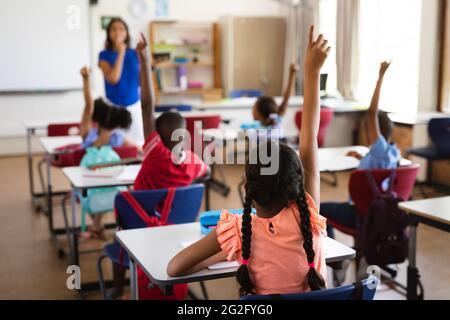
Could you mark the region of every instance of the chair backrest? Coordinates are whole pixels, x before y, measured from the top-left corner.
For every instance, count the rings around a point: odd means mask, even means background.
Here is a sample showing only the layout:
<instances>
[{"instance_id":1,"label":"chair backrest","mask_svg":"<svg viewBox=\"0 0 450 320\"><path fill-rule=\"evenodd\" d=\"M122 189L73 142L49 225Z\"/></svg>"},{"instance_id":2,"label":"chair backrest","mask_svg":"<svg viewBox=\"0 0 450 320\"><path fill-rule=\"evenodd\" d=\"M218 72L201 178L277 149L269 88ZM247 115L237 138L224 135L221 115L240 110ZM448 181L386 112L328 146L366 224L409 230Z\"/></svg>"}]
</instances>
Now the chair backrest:
<instances>
[{"instance_id":1,"label":"chair backrest","mask_svg":"<svg viewBox=\"0 0 450 320\"><path fill-rule=\"evenodd\" d=\"M195 139L201 139L203 145L202 133L197 131L196 123L201 122L201 126L202 130L209 129L215 129L219 128L221 121L221 115L205 115L203 116L186 116L185 118L186 124L186 128L190 135L191 139L191 150L194 150L194 143Z\"/></svg>"},{"instance_id":2,"label":"chair backrest","mask_svg":"<svg viewBox=\"0 0 450 320\"><path fill-rule=\"evenodd\" d=\"M358 213L363 216L367 214L369 208L375 197L369 184L366 174L367 170L357 170L352 173L349 182L349 194L357 209ZM419 165L412 165L410 166L397 168L393 186L393 191L402 199L407 200L410 198L412 191L415 185L416 179L419 169ZM374 177L378 188L381 192L381 187L385 179L389 177L391 170L370 170Z\"/></svg>"},{"instance_id":3,"label":"chair backrest","mask_svg":"<svg viewBox=\"0 0 450 320\"><path fill-rule=\"evenodd\" d=\"M354 284L330 289L309 292L305 293L291 294L286 294L278 296L277 299L285 300L353 300L356 287ZM375 276L370 276L370 277L362 281L362 300L373 300L375 295L377 286L379 281ZM271 300L276 299L273 295L252 295L248 296L241 297L241 300L249 301L256 300Z\"/></svg>"},{"instance_id":4,"label":"chair backrest","mask_svg":"<svg viewBox=\"0 0 450 320\"><path fill-rule=\"evenodd\" d=\"M201 183L189 186L177 188L174 197L171 210L168 217L168 223L173 224L178 224L195 222L199 212L202 202L204 187ZM118 217L120 228L127 229L146 228L147 226L143 220L135 213L133 209L124 197L119 193L115 199L115 207ZM167 189L156 190L136 191L130 192L133 196L150 216L157 216L155 212L156 207L164 200L167 193Z\"/></svg>"},{"instance_id":5,"label":"chair backrest","mask_svg":"<svg viewBox=\"0 0 450 320\"><path fill-rule=\"evenodd\" d=\"M191 105L181 104L176 104L174 105L157 105L155 108L155 112L166 112L170 111L175 110L179 112L184 112L193 110Z\"/></svg>"},{"instance_id":6,"label":"chair backrest","mask_svg":"<svg viewBox=\"0 0 450 320\"><path fill-rule=\"evenodd\" d=\"M253 97L260 97L262 96L262 92L260 90L254 89L244 89L242 90L232 90L229 95L230 98Z\"/></svg>"},{"instance_id":7,"label":"chair backrest","mask_svg":"<svg viewBox=\"0 0 450 320\"><path fill-rule=\"evenodd\" d=\"M121 159L124 159L137 158L138 154L138 150L137 147L133 146L122 146L118 147L115 147L113 148L116 153L118 154Z\"/></svg>"},{"instance_id":8,"label":"chair backrest","mask_svg":"<svg viewBox=\"0 0 450 320\"><path fill-rule=\"evenodd\" d=\"M436 148L440 154L450 154L450 117L448 118L441 118L431 119L428 126L428 133Z\"/></svg>"},{"instance_id":9,"label":"chair backrest","mask_svg":"<svg viewBox=\"0 0 450 320\"><path fill-rule=\"evenodd\" d=\"M80 133L80 123L64 123L58 124L54 123L56 124L49 124L47 127L47 136L52 137L58 136L62 136L79 135Z\"/></svg>"},{"instance_id":10,"label":"chair backrest","mask_svg":"<svg viewBox=\"0 0 450 320\"><path fill-rule=\"evenodd\" d=\"M326 134L329 126L334 116L334 111L331 109L322 107L320 111L320 120L318 138L318 143L319 147L323 147L325 143ZM295 122L298 129L300 132L302 120L302 111L298 111L296 114L295 118Z\"/></svg>"}]
</instances>

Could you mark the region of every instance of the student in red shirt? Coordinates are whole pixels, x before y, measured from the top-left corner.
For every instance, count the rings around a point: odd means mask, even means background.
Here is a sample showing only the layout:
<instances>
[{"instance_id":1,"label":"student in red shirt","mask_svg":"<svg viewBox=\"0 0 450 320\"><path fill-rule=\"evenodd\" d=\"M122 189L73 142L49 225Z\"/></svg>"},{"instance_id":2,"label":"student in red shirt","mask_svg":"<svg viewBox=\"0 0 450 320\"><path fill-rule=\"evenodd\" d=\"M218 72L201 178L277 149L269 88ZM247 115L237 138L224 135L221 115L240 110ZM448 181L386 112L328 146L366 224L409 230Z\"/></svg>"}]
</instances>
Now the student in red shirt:
<instances>
[{"instance_id":1,"label":"student in red shirt","mask_svg":"<svg viewBox=\"0 0 450 320\"><path fill-rule=\"evenodd\" d=\"M154 113L154 101L152 93L148 62L146 54L147 42L141 33L142 38L138 44L136 50L138 54L140 66L141 103L144 132L146 139L143 147L144 153L144 158L141 169L135 181L134 190L146 190L163 189L171 187L181 187L190 185L193 181L206 175L209 170L208 166L193 152L179 148L180 142L171 140L173 131L180 129L185 129L185 119L177 112L165 112L156 119ZM187 293L187 284L174 285L174 295L166 296L155 286L149 290L149 280L142 271L138 270L139 299L184 299ZM125 273L123 269L114 265L115 290L111 298L122 296Z\"/></svg>"},{"instance_id":2,"label":"student in red shirt","mask_svg":"<svg viewBox=\"0 0 450 320\"><path fill-rule=\"evenodd\" d=\"M149 68L145 50L147 45L144 38L138 46L138 54L140 61L141 101L143 120L144 133L146 140L143 148L144 152L144 158L141 170L138 175L134 187L135 190L140 190L159 189L171 187L178 187L190 185L194 180L203 176L208 172L209 167L193 152L189 150L181 150L177 151L180 141L172 141L171 137L173 132L178 129L185 129L185 119L177 112L166 112L156 119L154 113L154 101L152 94L149 72Z\"/></svg>"}]
</instances>

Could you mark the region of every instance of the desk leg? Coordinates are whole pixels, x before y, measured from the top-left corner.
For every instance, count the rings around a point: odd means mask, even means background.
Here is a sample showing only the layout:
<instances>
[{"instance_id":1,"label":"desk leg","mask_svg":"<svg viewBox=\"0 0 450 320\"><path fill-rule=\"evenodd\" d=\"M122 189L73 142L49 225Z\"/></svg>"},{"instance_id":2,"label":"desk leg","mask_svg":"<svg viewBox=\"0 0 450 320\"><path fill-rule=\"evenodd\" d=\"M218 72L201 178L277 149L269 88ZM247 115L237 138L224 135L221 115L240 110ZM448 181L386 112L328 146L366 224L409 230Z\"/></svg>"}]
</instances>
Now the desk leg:
<instances>
[{"instance_id":1,"label":"desk leg","mask_svg":"<svg viewBox=\"0 0 450 320\"><path fill-rule=\"evenodd\" d=\"M30 193L32 200L34 206L34 184L33 167L32 150L31 141L31 137L34 132L34 129L27 128L27 155L28 165L29 181L29 185Z\"/></svg>"},{"instance_id":2,"label":"desk leg","mask_svg":"<svg viewBox=\"0 0 450 320\"><path fill-rule=\"evenodd\" d=\"M137 275L136 266L134 262L130 256L129 260L130 280L130 286L131 296L131 300L138 300L138 284Z\"/></svg>"},{"instance_id":3,"label":"desk leg","mask_svg":"<svg viewBox=\"0 0 450 320\"><path fill-rule=\"evenodd\" d=\"M76 195L78 191L75 187L72 187L71 198L72 223L71 234L71 244L70 242L71 250L71 261L73 265L79 265L78 239L77 231L76 218Z\"/></svg>"},{"instance_id":4,"label":"desk leg","mask_svg":"<svg viewBox=\"0 0 450 320\"><path fill-rule=\"evenodd\" d=\"M53 224L53 214L52 193L51 172L51 166L52 156L49 154L46 155L47 165L47 210L49 226L49 230L52 235L53 235L54 231Z\"/></svg>"},{"instance_id":5,"label":"desk leg","mask_svg":"<svg viewBox=\"0 0 450 320\"><path fill-rule=\"evenodd\" d=\"M419 298L417 294L419 271L416 265L416 255L417 233L417 229L418 223L411 223L409 227L410 236L409 243L408 269L407 272L407 300L418 300Z\"/></svg>"}]
</instances>

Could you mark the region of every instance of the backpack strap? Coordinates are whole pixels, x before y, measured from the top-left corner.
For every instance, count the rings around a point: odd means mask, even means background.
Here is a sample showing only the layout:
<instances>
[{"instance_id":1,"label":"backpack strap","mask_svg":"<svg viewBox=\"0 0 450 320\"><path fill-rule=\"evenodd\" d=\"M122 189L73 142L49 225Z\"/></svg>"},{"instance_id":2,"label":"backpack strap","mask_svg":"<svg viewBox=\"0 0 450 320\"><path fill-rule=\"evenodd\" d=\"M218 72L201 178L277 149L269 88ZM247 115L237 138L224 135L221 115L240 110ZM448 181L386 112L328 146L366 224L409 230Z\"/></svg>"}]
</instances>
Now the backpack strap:
<instances>
[{"instance_id":1,"label":"backpack strap","mask_svg":"<svg viewBox=\"0 0 450 320\"><path fill-rule=\"evenodd\" d=\"M160 218L160 222L163 224L166 224L168 218L171 211L174 198L176 190L177 189L173 187L169 187L168 190Z\"/></svg>"},{"instance_id":2,"label":"backpack strap","mask_svg":"<svg viewBox=\"0 0 450 320\"><path fill-rule=\"evenodd\" d=\"M136 214L144 221L147 226L148 227L152 227L160 225L160 220L155 217L150 217L148 214L142 207L139 203L132 195L129 191L123 191L121 193L124 198L133 209Z\"/></svg>"},{"instance_id":3,"label":"backpack strap","mask_svg":"<svg viewBox=\"0 0 450 320\"><path fill-rule=\"evenodd\" d=\"M375 197L379 197L380 193L374 177L372 171L368 170L366 171L365 172L366 176L370 187Z\"/></svg>"},{"instance_id":4,"label":"backpack strap","mask_svg":"<svg viewBox=\"0 0 450 320\"><path fill-rule=\"evenodd\" d=\"M352 300L363 300L363 296L364 286L362 282L363 281L358 281L352 284L355 286L355 287L352 293Z\"/></svg>"}]
</instances>

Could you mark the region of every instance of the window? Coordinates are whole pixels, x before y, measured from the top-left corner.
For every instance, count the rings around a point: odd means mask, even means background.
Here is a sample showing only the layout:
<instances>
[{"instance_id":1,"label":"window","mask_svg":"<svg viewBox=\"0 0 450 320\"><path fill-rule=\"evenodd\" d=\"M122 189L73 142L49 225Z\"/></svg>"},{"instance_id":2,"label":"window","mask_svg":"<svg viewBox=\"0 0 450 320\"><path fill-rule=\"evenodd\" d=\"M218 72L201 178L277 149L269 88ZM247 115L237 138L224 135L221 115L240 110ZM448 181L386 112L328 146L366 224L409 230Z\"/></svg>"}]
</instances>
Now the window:
<instances>
[{"instance_id":1,"label":"window","mask_svg":"<svg viewBox=\"0 0 450 320\"><path fill-rule=\"evenodd\" d=\"M336 38L337 6L337 0L321 0L319 4L319 13L320 33L324 34L328 41L330 46L332 47L332 51L323 68L322 72L328 74L327 87L327 94L332 95L337 95L337 78L336 55Z\"/></svg>"},{"instance_id":2,"label":"window","mask_svg":"<svg viewBox=\"0 0 450 320\"><path fill-rule=\"evenodd\" d=\"M359 85L357 89L357 98L363 101L370 101L378 74L379 63L384 60L392 60L392 65L385 78L380 105L383 110L401 113L417 112L418 102L421 20L422 0L360 0L360 52Z\"/></svg>"}]
</instances>

